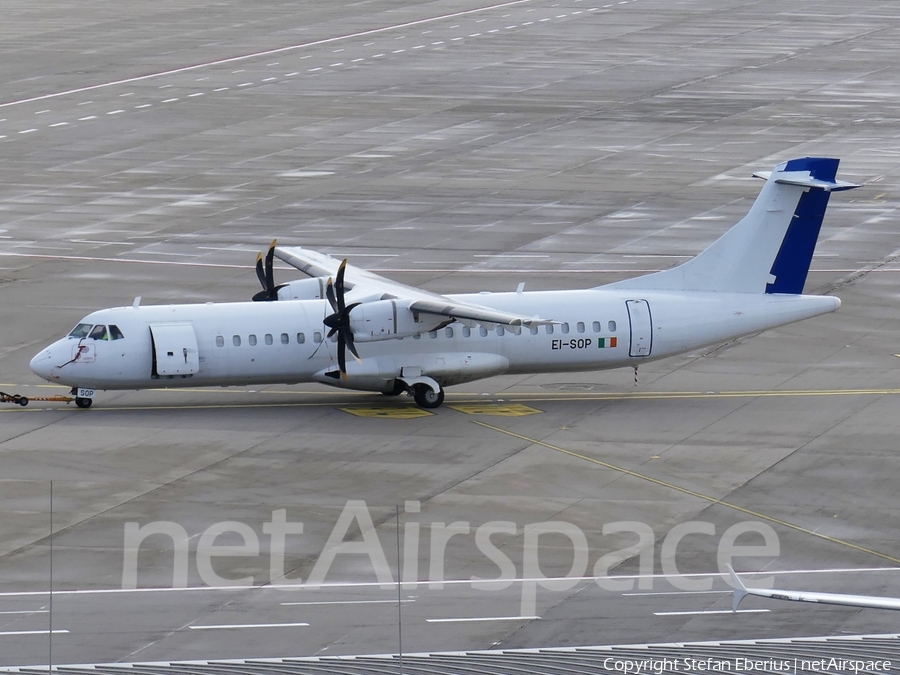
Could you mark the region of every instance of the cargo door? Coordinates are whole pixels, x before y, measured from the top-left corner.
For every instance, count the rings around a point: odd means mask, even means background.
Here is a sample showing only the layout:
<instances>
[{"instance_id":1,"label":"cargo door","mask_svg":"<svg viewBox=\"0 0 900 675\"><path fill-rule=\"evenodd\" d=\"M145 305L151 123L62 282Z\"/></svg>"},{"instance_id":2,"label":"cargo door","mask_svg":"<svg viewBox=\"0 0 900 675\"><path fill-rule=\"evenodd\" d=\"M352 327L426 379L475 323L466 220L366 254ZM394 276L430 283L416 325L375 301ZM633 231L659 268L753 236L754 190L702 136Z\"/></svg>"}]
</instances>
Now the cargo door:
<instances>
[{"instance_id":1,"label":"cargo door","mask_svg":"<svg viewBox=\"0 0 900 675\"><path fill-rule=\"evenodd\" d=\"M630 330L630 346L629 357L644 357L650 355L652 346L652 322L649 304L646 300L627 300L626 304L629 316Z\"/></svg>"},{"instance_id":2,"label":"cargo door","mask_svg":"<svg viewBox=\"0 0 900 675\"><path fill-rule=\"evenodd\" d=\"M199 372L199 351L196 337L192 324L159 324L150 326L152 336L154 361L153 375L158 376L174 376L178 375L187 376Z\"/></svg>"}]
</instances>

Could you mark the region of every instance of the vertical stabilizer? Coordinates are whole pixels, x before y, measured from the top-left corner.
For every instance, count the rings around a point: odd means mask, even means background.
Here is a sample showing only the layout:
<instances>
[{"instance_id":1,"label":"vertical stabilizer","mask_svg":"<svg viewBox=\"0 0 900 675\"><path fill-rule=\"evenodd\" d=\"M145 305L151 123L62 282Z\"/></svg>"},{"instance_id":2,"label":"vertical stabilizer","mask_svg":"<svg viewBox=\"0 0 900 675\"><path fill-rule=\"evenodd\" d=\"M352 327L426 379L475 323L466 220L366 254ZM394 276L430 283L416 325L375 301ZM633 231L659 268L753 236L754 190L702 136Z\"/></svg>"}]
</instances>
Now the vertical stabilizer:
<instances>
[{"instance_id":1,"label":"vertical stabilizer","mask_svg":"<svg viewBox=\"0 0 900 675\"><path fill-rule=\"evenodd\" d=\"M855 188L860 186L835 179L839 159L806 157L779 164L772 172L761 172L753 175L765 179L766 183L746 216L695 258L675 268L615 283L604 287L628 289L797 294L802 293L831 192Z\"/></svg>"}]
</instances>

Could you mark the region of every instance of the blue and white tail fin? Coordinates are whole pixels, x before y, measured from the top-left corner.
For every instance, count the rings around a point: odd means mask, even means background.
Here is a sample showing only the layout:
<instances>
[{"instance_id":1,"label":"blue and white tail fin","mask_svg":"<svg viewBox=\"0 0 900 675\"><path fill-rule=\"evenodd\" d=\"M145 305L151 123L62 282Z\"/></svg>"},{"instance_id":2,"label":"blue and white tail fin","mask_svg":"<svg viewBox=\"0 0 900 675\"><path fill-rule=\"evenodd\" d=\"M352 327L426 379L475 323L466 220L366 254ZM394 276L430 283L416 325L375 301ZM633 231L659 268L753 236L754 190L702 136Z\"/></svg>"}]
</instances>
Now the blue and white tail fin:
<instances>
[{"instance_id":1,"label":"blue and white tail fin","mask_svg":"<svg viewBox=\"0 0 900 675\"><path fill-rule=\"evenodd\" d=\"M802 293L825 212L831 192L855 188L860 185L836 180L839 159L806 157L779 164L772 172L761 172L753 175L765 179L766 183L747 215L699 255L678 267L611 284L602 288L795 294Z\"/></svg>"}]
</instances>

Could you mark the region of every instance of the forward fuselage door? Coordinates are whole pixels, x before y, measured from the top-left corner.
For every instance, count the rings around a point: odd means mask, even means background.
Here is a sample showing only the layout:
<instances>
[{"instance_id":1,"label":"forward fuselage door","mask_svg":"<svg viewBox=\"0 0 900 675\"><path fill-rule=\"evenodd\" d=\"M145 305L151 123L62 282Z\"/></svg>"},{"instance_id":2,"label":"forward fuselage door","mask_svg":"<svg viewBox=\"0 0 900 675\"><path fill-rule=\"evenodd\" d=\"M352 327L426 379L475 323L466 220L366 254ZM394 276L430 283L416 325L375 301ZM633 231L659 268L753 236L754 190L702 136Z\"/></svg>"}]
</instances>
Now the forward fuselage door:
<instances>
[{"instance_id":1,"label":"forward fuselage door","mask_svg":"<svg viewBox=\"0 0 900 675\"><path fill-rule=\"evenodd\" d=\"M153 340L154 356L154 363L153 374L159 376L182 376L191 375L199 372L199 353L197 341L193 326L188 322L178 324L151 324L150 328Z\"/></svg>"},{"instance_id":2,"label":"forward fuselage door","mask_svg":"<svg viewBox=\"0 0 900 675\"><path fill-rule=\"evenodd\" d=\"M626 304L629 316L630 330L630 344L629 357L644 357L650 355L652 347L652 321L649 303L645 300L627 300Z\"/></svg>"}]
</instances>

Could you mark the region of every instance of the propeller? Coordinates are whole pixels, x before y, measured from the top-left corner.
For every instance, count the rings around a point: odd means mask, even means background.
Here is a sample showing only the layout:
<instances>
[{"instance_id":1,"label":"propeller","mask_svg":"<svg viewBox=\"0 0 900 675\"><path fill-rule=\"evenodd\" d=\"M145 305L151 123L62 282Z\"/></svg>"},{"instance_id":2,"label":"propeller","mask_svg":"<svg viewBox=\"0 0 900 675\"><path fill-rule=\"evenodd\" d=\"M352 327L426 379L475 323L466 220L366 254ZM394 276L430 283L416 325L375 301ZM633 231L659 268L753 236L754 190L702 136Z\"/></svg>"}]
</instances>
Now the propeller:
<instances>
[{"instance_id":1,"label":"propeller","mask_svg":"<svg viewBox=\"0 0 900 675\"><path fill-rule=\"evenodd\" d=\"M330 329L327 337L331 338L336 332L338 337L337 349L339 370L343 378L347 380L346 363L346 351L349 350L356 360L362 362L354 344L352 330L350 326L350 312L361 303L345 304L345 295L344 276L347 262L345 258L340 265L334 283L330 277L326 287L326 295L334 313L325 317L322 323Z\"/></svg>"},{"instance_id":2,"label":"propeller","mask_svg":"<svg viewBox=\"0 0 900 675\"><path fill-rule=\"evenodd\" d=\"M254 295L252 301L274 301L278 299L278 290L283 286L276 286L274 280L273 261L277 240L273 240L265 256L260 252L257 257L256 264L256 273L263 290Z\"/></svg>"}]
</instances>

